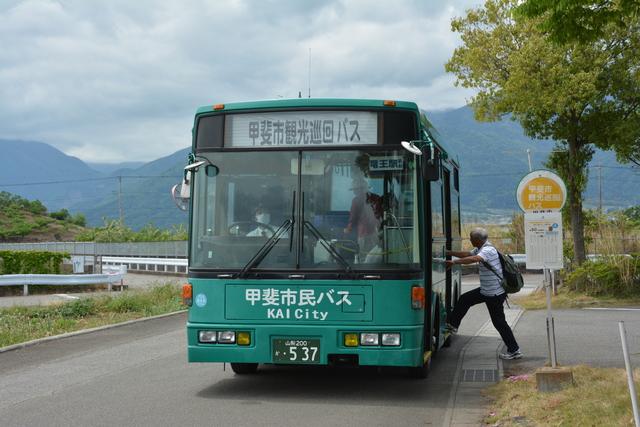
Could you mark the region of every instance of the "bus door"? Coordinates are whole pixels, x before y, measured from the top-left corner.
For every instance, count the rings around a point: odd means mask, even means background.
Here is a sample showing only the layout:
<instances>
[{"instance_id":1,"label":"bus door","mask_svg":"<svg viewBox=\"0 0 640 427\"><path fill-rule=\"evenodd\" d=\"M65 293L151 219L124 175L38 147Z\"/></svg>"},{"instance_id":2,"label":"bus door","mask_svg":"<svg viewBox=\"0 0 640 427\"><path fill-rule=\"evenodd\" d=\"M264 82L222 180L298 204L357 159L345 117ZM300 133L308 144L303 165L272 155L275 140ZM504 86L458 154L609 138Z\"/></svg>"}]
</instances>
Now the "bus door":
<instances>
[{"instance_id":1,"label":"bus door","mask_svg":"<svg viewBox=\"0 0 640 427\"><path fill-rule=\"evenodd\" d=\"M444 210L445 220L446 250L452 250L452 240L451 207L451 186L450 171L443 167ZM447 314L449 314L452 308L452 275L453 277L452 269L446 269L446 282L445 293ZM451 257L447 255L446 259L451 259Z\"/></svg>"}]
</instances>

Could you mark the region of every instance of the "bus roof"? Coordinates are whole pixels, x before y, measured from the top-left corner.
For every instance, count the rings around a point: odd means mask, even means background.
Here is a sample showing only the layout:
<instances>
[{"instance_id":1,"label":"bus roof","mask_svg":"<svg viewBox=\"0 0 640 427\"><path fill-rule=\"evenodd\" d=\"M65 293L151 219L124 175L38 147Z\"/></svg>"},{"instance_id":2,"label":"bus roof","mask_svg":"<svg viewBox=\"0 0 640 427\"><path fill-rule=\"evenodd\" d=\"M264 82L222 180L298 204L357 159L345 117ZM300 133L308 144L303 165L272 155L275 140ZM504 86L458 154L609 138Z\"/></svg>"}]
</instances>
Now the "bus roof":
<instances>
[{"instance_id":1,"label":"bus roof","mask_svg":"<svg viewBox=\"0 0 640 427\"><path fill-rule=\"evenodd\" d=\"M428 131L449 157L450 160L458 166L457 155L454 160L450 156L452 152L442 137L435 129L426 117L425 111L419 109L416 103L408 101L394 101L396 106L389 106L385 105L386 100L374 99L325 98L292 98L290 99L281 99L239 102L220 104L212 104L198 108L196 115L204 114L214 112L222 113L236 111L266 109L315 108L313 107L330 108L391 108L407 110L411 110L420 116L419 119L427 127ZM223 107L218 109L219 106Z\"/></svg>"},{"instance_id":2,"label":"bus roof","mask_svg":"<svg viewBox=\"0 0 640 427\"><path fill-rule=\"evenodd\" d=\"M396 108L413 110L418 113L418 107L414 102L400 101L396 101L395 107L386 107L383 100L355 99L323 98L294 98L290 99L284 99L242 102L220 104L225 107L218 111L222 112L257 109L288 108L322 107L337 108L346 108L350 107L359 108ZM214 104L198 108L196 114L209 113L214 111Z\"/></svg>"}]
</instances>

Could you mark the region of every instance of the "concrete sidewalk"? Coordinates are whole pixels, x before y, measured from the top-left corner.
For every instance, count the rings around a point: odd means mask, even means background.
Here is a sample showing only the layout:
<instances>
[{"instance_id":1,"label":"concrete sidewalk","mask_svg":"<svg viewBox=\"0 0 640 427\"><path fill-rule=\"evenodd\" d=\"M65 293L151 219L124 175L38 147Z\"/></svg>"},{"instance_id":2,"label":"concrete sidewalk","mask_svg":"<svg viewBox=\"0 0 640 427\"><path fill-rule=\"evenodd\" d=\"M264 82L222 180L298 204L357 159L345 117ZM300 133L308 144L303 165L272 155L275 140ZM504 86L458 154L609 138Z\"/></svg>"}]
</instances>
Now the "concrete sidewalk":
<instances>
[{"instance_id":1,"label":"concrete sidewalk","mask_svg":"<svg viewBox=\"0 0 640 427\"><path fill-rule=\"evenodd\" d=\"M459 358L454 387L452 391L449 416L445 418L445 426L477 426L482 425L482 420L486 414L487 400L482 396L481 391L488 386L499 381L502 377L502 361L497 357L503 347L503 343L497 331L493 326L490 320L487 320L465 346L462 350ZM525 295L532 292L542 285L543 275L528 274L524 275L525 285L520 292ZM509 307L505 306L505 312L506 320L513 329L523 314L523 309L511 302ZM479 285L478 276L464 276L463 281L463 292ZM516 338L526 354L521 336L516 332Z\"/></svg>"},{"instance_id":2,"label":"concrete sidewalk","mask_svg":"<svg viewBox=\"0 0 640 427\"><path fill-rule=\"evenodd\" d=\"M503 350L503 343L489 321L485 323L475 336L466 344L461 353L453 396L452 413L447 426L481 426L486 413L488 401L481 394L482 389L502 379L513 375L530 374L549 362L546 328L546 310L531 310L525 312L512 303L510 308L505 308L505 314L524 355L523 359L504 361L498 359L497 354ZM624 367L624 363L618 326L618 321L624 321L632 365L636 368L640 367L640 307L624 307L626 308L558 310L553 311L555 327L557 359L559 364L566 366L582 364L599 367ZM542 275L526 275L524 293L530 293L542 284ZM467 286L473 284L473 279L462 281Z\"/></svg>"}]
</instances>

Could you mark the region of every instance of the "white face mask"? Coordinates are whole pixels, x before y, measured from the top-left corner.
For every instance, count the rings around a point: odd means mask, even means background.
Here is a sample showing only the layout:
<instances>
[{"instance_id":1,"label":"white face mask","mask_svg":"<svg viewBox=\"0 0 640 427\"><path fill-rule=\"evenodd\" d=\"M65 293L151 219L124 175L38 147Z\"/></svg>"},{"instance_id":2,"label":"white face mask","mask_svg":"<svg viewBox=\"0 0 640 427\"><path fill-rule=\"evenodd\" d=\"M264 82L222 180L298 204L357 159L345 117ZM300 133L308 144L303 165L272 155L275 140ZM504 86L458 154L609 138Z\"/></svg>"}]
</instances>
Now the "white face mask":
<instances>
[{"instance_id":1,"label":"white face mask","mask_svg":"<svg viewBox=\"0 0 640 427\"><path fill-rule=\"evenodd\" d=\"M256 217L256 222L262 223L265 224L270 224L270 214L268 213L263 213L259 214L256 214L255 219Z\"/></svg>"}]
</instances>

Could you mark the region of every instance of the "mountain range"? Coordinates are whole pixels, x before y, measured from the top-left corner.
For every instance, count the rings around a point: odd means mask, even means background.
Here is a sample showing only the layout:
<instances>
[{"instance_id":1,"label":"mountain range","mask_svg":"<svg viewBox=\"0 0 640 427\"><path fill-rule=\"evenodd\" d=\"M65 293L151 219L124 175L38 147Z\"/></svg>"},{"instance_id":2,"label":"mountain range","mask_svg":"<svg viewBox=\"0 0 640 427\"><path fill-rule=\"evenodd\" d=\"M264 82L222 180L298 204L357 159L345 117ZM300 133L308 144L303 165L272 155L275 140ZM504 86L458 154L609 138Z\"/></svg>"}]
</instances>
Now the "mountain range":
<instances>
[{"instance_id":1,"label":"mountain range","mask_svg":"<svg viewBox=\"0 0 640 427\"><path fill-rule=\"evenodd\" d=\"M126 162L119 164L86 163L77 158L70 156L43 142L23 141L0 139L0 191L7 191L31 199L40 199L51 211L65 208L74 213L84 213L90 225L101 225L105 218L118 219L121 214L126 224L136 229L148 223L163 227L187 223L187 215L175 207L169 195L169 188L179 181L190 149L187 148L148 163ZM455 110L431 112L427 114L461 164L460 181L462 210L467 219L476 221L503 218L518 209L515 200L515 189L519 181L529 170L527 150L529 150L533 169L541 168L554 146L553 141L531 139L525 136L519 124L508 119L491 123L475 122L471 108L463 107ZM597 207L602 193L602 205L608 209L618 209L640 204L640 195L635 189L640 182L637 170L628 165L617 163L614 153L597 151L589 167L590 177L585 196L585 207Z\"/></svg>"}]
</instances>

